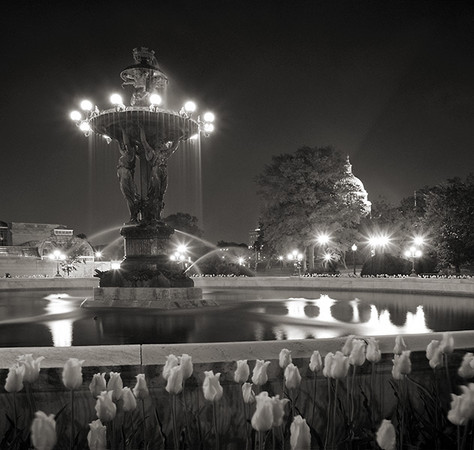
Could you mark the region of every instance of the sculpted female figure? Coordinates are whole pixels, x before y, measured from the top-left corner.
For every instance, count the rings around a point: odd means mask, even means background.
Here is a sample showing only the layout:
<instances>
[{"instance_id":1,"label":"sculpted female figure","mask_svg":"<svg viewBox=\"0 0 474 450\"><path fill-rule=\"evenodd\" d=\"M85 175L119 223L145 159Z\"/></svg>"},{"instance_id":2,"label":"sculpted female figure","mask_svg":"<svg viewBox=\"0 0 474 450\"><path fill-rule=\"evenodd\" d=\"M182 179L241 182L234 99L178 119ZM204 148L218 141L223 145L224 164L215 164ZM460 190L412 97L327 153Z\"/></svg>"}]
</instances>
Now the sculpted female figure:
<instances>
[{"instance_id":1,"label":"sculpted female figure","mask_svg":"<svg viewBox=\"0 0 474 450\"><path fill-rule=\"evenodd\" d=\"M119 158L117 169L117 176L119 180L120 189L127 203L130 215L130 223L137 223L138 219L140 200L139 196L137 193L134 177L136 158L136 150L130 143L129 138L124 129L122 127L122 140L119 146L121 156Z\"/></svg>"},{"instance_id":2,"label":"sculpted female figure","mask_svg":"<svg viewBox=\"0 0 474 450\"><path fill-rule=\"evenodd\" d=\"M156 222L161 220L161 214L164 208L164 197L167 187L167 160L179 146L179 142L170 142L162 143L153 148L148 142L143 127L140 127L140 138L143 148L145 156L150 168L150 174L144 210L144 218L146 222Z\"/></svg>"}]
</instances>

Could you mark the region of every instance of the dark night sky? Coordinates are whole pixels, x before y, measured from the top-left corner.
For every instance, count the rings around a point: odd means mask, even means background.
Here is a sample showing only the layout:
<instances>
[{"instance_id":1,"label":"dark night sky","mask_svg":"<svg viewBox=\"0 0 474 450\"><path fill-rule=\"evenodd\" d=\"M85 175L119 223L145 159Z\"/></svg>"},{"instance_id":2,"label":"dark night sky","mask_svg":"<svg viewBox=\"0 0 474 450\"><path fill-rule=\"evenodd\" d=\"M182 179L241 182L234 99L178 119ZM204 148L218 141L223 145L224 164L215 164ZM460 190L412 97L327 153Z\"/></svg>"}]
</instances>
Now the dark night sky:
<instances>
[{"instance_id":1,"label":"dark night sky","mask_svg":"<svg viewBox=\"0 0 474 450\"><path fill-rule=\"evenodd\" d=\"M202 144L203 225L206 239L247 242L249 230L256 225L259 208L254 179L273 155L295 151L298 147L331 145L351 157L354 173L363 181L372 201L381 196L394 203L421 186L435 184L453 176L466 176L474 166L474 7L463 1L283 1L157 1L73 2L37 1L9 2L0 19L2 28L0 112L2 141L1 158L0 220L65 224L90 236L104 228L125 222L127 214L114 173L118 151L110 148L106 156L97 155L67 116L82 98L88 98L105 108L109 94L120 89L119 71L133 63L131 52L134 47L146 46L153 49L177 99L194 98L202 110L212 109L217 116L217 131ZM171 183L166 212L172 212L176 194Z\"/></svg>"}]
</instances>

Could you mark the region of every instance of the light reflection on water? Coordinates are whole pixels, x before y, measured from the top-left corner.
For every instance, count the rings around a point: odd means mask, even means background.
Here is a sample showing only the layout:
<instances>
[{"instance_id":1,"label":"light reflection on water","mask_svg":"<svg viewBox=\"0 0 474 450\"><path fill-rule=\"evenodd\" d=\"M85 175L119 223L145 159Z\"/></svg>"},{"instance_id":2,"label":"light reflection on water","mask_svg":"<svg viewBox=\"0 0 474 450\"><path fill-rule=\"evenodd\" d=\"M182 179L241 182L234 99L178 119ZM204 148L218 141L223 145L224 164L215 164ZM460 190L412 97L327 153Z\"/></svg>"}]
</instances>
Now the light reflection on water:
<instances>
[{"instance_id":1,"label":"light reflection on water","mask_svg":"<svg viewBox=\"0 0 474 450\"><path fill-rule=\"evenodd\" d=\"M154 343L204 342L325 338L354 334L371 336L471 329L474 322L474 302L472 298L378 293L368 292L355 295L347 292L332 292L328 294L321 294L316 291L257 290L211 291L205 293L205 298L218 300L222 307L179 311L96 311L80 309L80 303L92 292L76 290L65 293L51 293L47 295L42 291L0 292L0 346L6 347L23 346L54 346Z\"/></svg>"}]
</instances>

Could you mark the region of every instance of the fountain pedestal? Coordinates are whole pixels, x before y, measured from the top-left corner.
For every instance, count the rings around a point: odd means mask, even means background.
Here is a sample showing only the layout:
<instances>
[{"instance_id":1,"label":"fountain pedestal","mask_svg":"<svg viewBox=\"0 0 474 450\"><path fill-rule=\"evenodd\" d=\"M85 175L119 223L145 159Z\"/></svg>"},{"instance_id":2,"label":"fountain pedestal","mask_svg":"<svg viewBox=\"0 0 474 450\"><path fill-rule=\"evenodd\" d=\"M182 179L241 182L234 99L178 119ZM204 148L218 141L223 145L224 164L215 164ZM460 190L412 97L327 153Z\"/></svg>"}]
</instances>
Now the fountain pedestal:
<instances>
[{"instance_id":1,"label":"fountain pedestal","mask_svg":"<svg viewBox=\"0 0 474 450\"><path fill-rule=\"evenodd\" d=\"M167 255L171 253L170 244L170 237L175 231L162 222L151 224L126 225L121 229L121 233L124 237L125 257L119 270L113 270L105 272L97 271L97 275L100 279L100 287L94 289L94 297L86 300L81 306L88 308L130 308L179 309L196 308L206 306L217 306L217 302L202 300L202 289L194 287L194 282L175 263L171 263Z\"/></svg>"}]
</instances>

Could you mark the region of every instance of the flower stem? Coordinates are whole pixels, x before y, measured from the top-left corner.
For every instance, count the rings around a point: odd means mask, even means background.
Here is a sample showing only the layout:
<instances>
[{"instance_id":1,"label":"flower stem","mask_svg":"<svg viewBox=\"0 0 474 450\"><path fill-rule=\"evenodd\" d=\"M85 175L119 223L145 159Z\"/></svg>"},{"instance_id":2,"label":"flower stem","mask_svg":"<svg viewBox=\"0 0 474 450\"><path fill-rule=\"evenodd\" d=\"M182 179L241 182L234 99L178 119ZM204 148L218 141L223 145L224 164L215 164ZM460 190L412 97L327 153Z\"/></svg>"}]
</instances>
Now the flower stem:
<instances>
[{"instance_id":1,"label":"flower stem","mask_svg":"<svg viewBox=\"0 0 474 450\"><path fill-rule=\"evenodd\" d=\"M335 442L336 438L335 434L335 430L337 407L337 402L338 384L338 380L336 377L335 382L335 391L334 396L333 415L333 420L332 441L332 445L335 446Z\"/></svg>"},{"instance_id":2,"label":"flower stem","mask_svg":"<svg viewBox=\"0 0 474 450\"><path fill-rule=\"evenodd\" d=\"M143 399L142 397L141 402L143 421L143 436L144 448L145 450L147 449L146 434L146 418L145 414L144 397Z\"/></svg>"},{"instance_id":3,"label":"flower stem","mask_svg":"<svg viewBox=\"0 0 474 450\"><path fill-rule=\"evenodd\" d=\"M74 408L74 391L72 388L71 393L71 420L70 439L70 449L72 450L74 447L74 429L75 413Z\"/></svg>"},{"instance_id":4,"label":"flower stem","mask_svg":"<svg viewBox=\"0 0 474 450\"><path fill-rule=\"evenodd\" d=\"M350 421L352 429L353 431L355 427L353 423L354 419L355 402L354 395L355 376L356 374L356 367L354 364L353 369L352 375L351 390L351 410Z\"/></svg>"},{"instance_id":5,"label":"flower stem","mask_svg":"<svg viewBox=\"0 0 474 450\"><path fill-rule=\"evenodd\" d=\"M313 372L314 377L313 380L313 393L312 412L312 422L314 428L315 426L315 416L316 398L317 380L317 376L316 372L317 371Z\"/></svg>"},{"instance_id":6,"label":"flower stem","mask_svg":"<svg viewBox=\"0 0 474 450\"><path fill-rule=\"evenodd\" d=\"M218 450L220 449L219 442L219 434L217 424L217 420L216 401L212 402L213 408L213 424L215 433L216 441L216 449Z\"/></svg>"},{"instance_id":7,"label":"flower stem","mask_svg":"<svg viewBox=\"0 0 474 450\"><path fill-rule=\"evenodd\" d=\"M330 421L331 401L331 388L330 384L331 382L329 377L327 378L328 394L328 400L327 417L326 432L325 439L324 448L327 448L328 440L329 440L330 426Z\"/></svg>"},{"instance_id":8,"label":"flower stem","mask_svg":"<svg viewBox=\"0 0 474 450\"><path fill-rule=\"evenodd\" d=\"M174 446L175 450L179 450L179 444L177 432L176 410L176 396L175 394L171 394L172 400L172 414L173 430L173 434Z\"/></svg>"}]
</instances>

